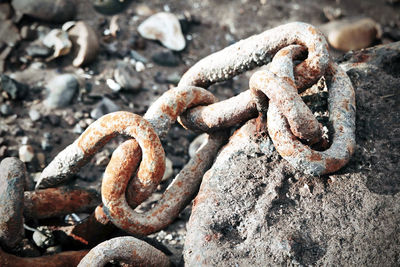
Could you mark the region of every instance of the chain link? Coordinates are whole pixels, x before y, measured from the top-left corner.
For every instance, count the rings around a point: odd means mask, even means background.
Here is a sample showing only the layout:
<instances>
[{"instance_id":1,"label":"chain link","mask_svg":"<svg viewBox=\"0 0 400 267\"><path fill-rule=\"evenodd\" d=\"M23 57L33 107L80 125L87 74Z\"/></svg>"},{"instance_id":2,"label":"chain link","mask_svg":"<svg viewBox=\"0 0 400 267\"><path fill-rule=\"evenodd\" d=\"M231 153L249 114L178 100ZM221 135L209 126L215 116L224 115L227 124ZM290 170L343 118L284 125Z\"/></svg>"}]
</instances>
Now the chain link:
<instances>
[{"instance_id":1,"label":"chain link","mask_svg":"<svg viewBox=\"0 0 400 267\"><path fill-rule=\"evenodd\" d=\"M354 90L346 73L330 60L325 37L314 27L304 23L294 22L275 28L241 41L201 60L184 74L178 86L166 92L152 105L143 117L127 112L116 112L104 116L92 124L75 142L59 153L43 171L36 188L53 187L68 180L75 173L106 143L118 134L132 138L119 145L113 154L104 174L101 191L103 205L98 206L92 218L105 225L109 220L118 227L132 234L145 235L158 231L171 223L191 200L197 191L204 173L210 168L215 157L227 137L224 129L245 122L259 114L267 118L268 131L278 153L292 165L309 174L320 175L337 171L345 165L355 150L355 101ZM171 126L177 119L185 128L210 133L207 141L174 179L155 206L149 212L139 213L133 210L150 196L160 182L165 169L165 154L159 138L164 138ZM332 135L331 146L322 136L322 127L298 94L319 80L322 76L326 77L329 90L329 110ZM256 71L250 79L250 89L232 98L219 102L206 88L214 83L230 79L239 74L268 63L273 59L267 70ZM106 242L91 252L89 259L118 241ZM322 151L313 150L310 145L327 148ZM292 61L307 57L296 65ZM147 253L147 249L139 250L139 254ZM85 266L88 260L83 260L80 266ZM136 240L129 240L136 246Z\"/></svg>"}]
</instances>

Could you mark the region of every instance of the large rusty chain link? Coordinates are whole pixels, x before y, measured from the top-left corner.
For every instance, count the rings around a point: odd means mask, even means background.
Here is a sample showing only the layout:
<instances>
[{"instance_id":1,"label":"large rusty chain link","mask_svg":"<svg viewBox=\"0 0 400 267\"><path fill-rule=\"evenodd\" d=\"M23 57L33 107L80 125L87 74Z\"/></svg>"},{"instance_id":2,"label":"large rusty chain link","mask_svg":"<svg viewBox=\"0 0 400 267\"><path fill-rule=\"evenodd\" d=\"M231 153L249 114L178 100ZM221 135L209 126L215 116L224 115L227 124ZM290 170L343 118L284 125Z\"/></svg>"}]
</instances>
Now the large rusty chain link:
<instances>
[{"instance_id":1,"label":"large rusty chain link","mask_svg":"<svg viewBox=\"0 0 400 267\"><path fill-rule=\"evenodd\" d=\"M119 134L130 137L114 151L104 174L101 188L102 204L97 207L93 216L105 224L109 221L130 234L145 235L158 231L170 224L191 200L198 189L204 174L211 166L215 157L227 138L225 129L259 116L266 116L268 132L279 154L292 165L307 174L320 175L334 172L345 166L355 149L355 99L354 90L345 72L330 59L325 38L315 27L304 23L294 22L272 29L238 42L201 60L186 72L176 88L169 90L153 103L143 117L129 112L117 112L105 115L89 126L79 138L57 155L43 171L36 187L42 189L56 186L66 181L89 161L92 156L112 138ZM149 197L161 181L165 168L165 154L160 141L177 120L186 128L208 133L208 139L174 179L153 208L143 213L135 212L136 207ZM138 263L130 255L136 255L149 265L168 265L168 260L162 256L158 256L158 261L150 261L145 254L158 255L159 250L150 251L138 240L127 238L106 241L92 250L79 266L87 266L96 258L96 266L102 266L111 259L121 259ZM322 126L298 94L316 83L322 76L326 77L329 93L328 107L331 135L330 141L323 137ZM229 79L244 72L269 63L266 69L257 71L250 78L249 89L234 97L218 102L215 96L205 89L212 84ZM102 250L107 250L107 258L101 258ZM121 250L118 246L126 246L127 250ZM133 245L128 250L128 243ZM314 150L317 146L320 151Z\"/></svg>"}]
</instances>

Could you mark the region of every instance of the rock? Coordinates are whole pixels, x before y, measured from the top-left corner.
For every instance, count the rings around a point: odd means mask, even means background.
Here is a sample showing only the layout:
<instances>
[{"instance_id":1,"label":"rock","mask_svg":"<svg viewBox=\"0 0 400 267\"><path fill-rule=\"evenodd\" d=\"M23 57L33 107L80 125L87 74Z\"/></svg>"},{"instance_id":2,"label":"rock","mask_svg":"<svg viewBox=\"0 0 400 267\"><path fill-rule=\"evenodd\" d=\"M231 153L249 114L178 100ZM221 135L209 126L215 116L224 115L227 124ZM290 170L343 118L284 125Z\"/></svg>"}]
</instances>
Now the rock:
<instances>
[{"instance_id":1,"label":"rock","mask_svg":"<svg viewBox=\"0 0 400 267\"><path fill-rule=\"evenodd\" d=\"M45 255L51 255L56 254L62 252L62 246L60 245L56 246L52 246L47 248L44 254Z\"/></svg>"},{"instance_id":2,"label":"rock","mask_svg":"<svg viewBox=\"0 0 400 267\"><path fill-rule=\"evenodd\" d=\"M65 55L69 53L72 47L72 44L70 40L69 41L68 33L60 29L53 29L44 37L42 41L45 46L49 48L53 48L54 49L53 58L56 58Z\"/></svg>"},{"instance_id":3,"label":"rock","mask_svg":"<svg viewBox=\"0 0 400 267\"><path fill-rule=\"evenodd\" d=\"M22 240L23 234L23 210L24 188L24 184L26 172L24 164L16 158L4 158L0 164L0 215L0 243L2 247L13 248Z\"/></svg>"},{"instance_id":4,"label":"rock","mask_svg":"<svg viewBox=\"0 0 400 267\"><path fill-rule=\"evenodd\" d=\"M93 0L90 2L92 2L94 9L98 12L102 14L109 15L113 15L121 12L127 8L131 2L131 0Z\"/></svg>"},{"instance_id":5,"label":"rock","mask_svg":"<svg viewBox=\"0 0 400 267\"><path fill-rule=\"evenodd\" d=\"M38 247L43 248L47 248L53 246L55 243L55 238L51 230L44 226L39 226L36 231L33 232L32 238L34 242Z\"/></svg>"},{"instance_id":6,"label":"rock","mask_svg":"<svg viewBox=\"0 0 400 267\"><path fill-rule=\"evenodd\" d=\"M0 44L5 43L9 46L14 47L18 42L21 39L19 33L18 28L9 20L4 20L6 21L1 21L0 26Z\"/></svg>"},{"instance_id":7,"label":"rock","mask_svg":"<svg viewBox=\"0 0 400 267\"><path fill-rule=\"evenodd\" d=\"M34 151L32 146L28 145L22 145L19 149L19 159L23 162L31 162L35 156Z\"/></svg>"},{"instance_id":8,"label":"rock","mask_svg":"<svg viewBox=\"0 0 400 267\"><path fill-rule=\"evenodd\" d=\"M2 21L6 20L10 18L12 13L11 7L9 3L0 3L0 21Z\"/></svg>"},{"instance_id":9,"label":"rock","mask_svg":"<svg viewBox=\"0 0 400 267\"><path fill-rule=\"evenodd\" d=\"M148 63L148 62L147 58L142 55L139 53L133 50L130 51L130 55L135 61L139 61L143 63Z\"/></svg>"},{"instance_id":10,"label":"rock","mask_svg":"<svg viewBox=\"0 0 400 267\"><path fill-rule=\"evenodd\" d=\"M9 116L9 115L13 114L13 110L9 104L5 103L4 103L0 105L0 111L1 115L5 116Z\"/></svg>"},{"instance_id":11,"label":"rock","mask_svg":"<svg viewBox=\"0 0 400 267\"><path fill-rule=\"evenodd\" d=\"M120 110L120 107L113 102L113 101L106 97L103 97L103 98L90 113L91 118L95 119L96 120L103 116L103 115Z\"/></svg>"},{"instance_id":12,"label":"rock","mask_svg":"<svg viewBox=\"0 0 400 267\"><path fill-rule=\"evenodd\" d=\"M134 70L132 65L125 62L118 62L117 66L114 72L114 78L117 83L123 88L129 90L137 91L137 90L141 89L142 84L142 80L139 74Z\"/></svg>"},{"instance_id":13,"label":"rock","mask_svg":"<svg viewBox=\"0 0 400 267\"><path fill-rule=\"evenodd\" d=\"M49 48L43 45L34 44L30 44L25 50L29 57L42 57L44 58L50 56L52 53L52 49Z\"/></svg>"},{"instance_id":14,"label":"rock","mask_svg":"<svg viewBox=\"0 0 400 267\"><path fill-rule=\"evenodd\" d=\"M155 13L148 5L142 4L138 4L135 9L135 13L139 16L142 16L147 17L153 15Z\"/></svg>"},{"instance_id":15,"label":"rock","mask_svg":"<svg viewBox=\"0 0 400 267\"><path fill-rule=\"evenodd\" d=\"M45 168L46 166L46 157L44 153L40 152L38 153L37 153L36 157L38 161L40 168ZM34 186L33 187L34 189Z\"/></svg>"},{"instance_id":16,"label":"rock","mask_svg":"<svg viewBox=\"0 0 400 267\"><path fill-rule=\"evenodd\" d=\"M333 48L343 51L357 50L358 49L366 48L372 45L375 40L377 39L379 31L379 25L373 20L369 18L363 18L365 19L334 21L329 23L322 26L321 29L328 37L328 41Z\"/></svg>"},{"instance_id":17,"label":"rock","mask_svg":"<svg viewBox=\"0 0 400 267\"><path fill-rule=\"evenodd\" d=\"M59 108L68 106L76 92L78 88L78 82L75 76L71 74L63 74L55 77L49 81L46 87L49 93L44 103L47 107L54 108Z\"/></svg>"},{"instance_id":18,"label":"rock","mask_svg":"<svg viewBox=\"0 0 400 267\"><path fill-rule=\"evenodd\" d=\"M36 121L40 120L41 116L41 115L36 109L32 109L28 111L30 112L28 113L30 118L32 121Z\"/></svg>"},{"instance_id":19,"label":"rock","mask_svg":"<svg viewBox=\"0 0 400 267\"><path fill-rule=\"evenodd\" d=\"M168 50L167 51L163 51L156 53L152 56L152 60L157 64L163 66L174 67L179 65L180 64L180 60L178 56L173 53L172 51Z\"/></svg>"},{"instance_id":20,"label":"rock","mask_svg":"<svg viewBox=\"0 0 400 267\"><path fill-rule=\"evenodd\" d=\"M46 116L47 120L49 121L52 126L59 126L61 121L61 120L60 116L54 114L50 114Z\"/></svg>"},{"instance_id":21,"label":"rock","mask_svg":"<svg viewBox=\"0 0 400 267\"><path fill-rule=\"evenodd\" d=\"M156 40L160 41L164 46L172 50L179 51L183 50L186 45L185 39L182 33L178 18L174 14L165 12L160 12L150 17L143 22L139 25L138 30L141 36L147 39Z\"/></svg>"},{"instance_id":22,"label":"rock","mask_svg":"<svg viewBox=\"0 0 400 267\"><path fill-rule=\"evenodd\" d=\"M13 248L13 253L22 257L37 257L41 256L41 253L29 239L24 238L18 245L14 250Z\"/></svg>"},{"instance_id":23,"label":"rock","mask_svg":"<svg viewBox=\"0 0 400 267\"><path fill-rule=\"evenodd\" d=\"M199 147L207 140L208 136L208 134L204 133L199 135L190 143L188 151L188 153L191 158L194 157L195 154Z\"/></svg>"},{"instance_id":24,"label":"rock","mask_svg":"<svg viewBox=\"0 0 400 267\"><path fill-rule=\"evenodd\" d=\"M342 17L343 15L343 13L341 9L340 8L336 8L329 6L327 6L323 8L323 12L326 18L330 21L336 20Z\"/></svg>"},{"instance_id":25,"label":"rock","mask_svg":"<svg viewBox=\"0 0 400 267\"><path fill-rule=\"evenodd\" d=\"M107 78L106 83L111 90L115 92L117 92L121 90L122 86L118 83L112 79L108 79Z\"/></svg>"},{"instance_id":26,"label":"rock","mask_svg":"<svg viewBox=\"0 0 400 267\"><path fill-rule=\"evenodd\" d=\"M135 70L138 72L143 72L141 71L145 70L145 66L142 62L138 61L139 62L136 62L135 66Z\"/></svg>"},{"instance_id":27,"label":"rock","mask_svg":"<svg viewBox=\"0 0 400 267\"><path fill-rule=\"evenodd\" d=\"M330 266L395 266L399 264L400 244L399 228L400 220L400 167L398 160L400 149L398 141L398 124L400 111L399 96L396 92L400 85L399 64L400 42L347 54L341 65L347 72L355 88L357 108L356 133L357 146L354 156L344 168L336 173L319 177L310 177L294 169L276 153L266 135L254 136L256 126L247 124L247 132L236 134L220 152L213 166L204 176L199 193L194 202L185 243L184 256L186 266Z\"/></svg>"},{"instance_id":28,"label":"rock","mask_svg":"<svg viewBox=\"0 0 400 267\"><path fill-rule=\"evenodd\" d=\"M8 76L4 74L0 74L0 91L5 91L9 97L13 100L23 99L25 95L27 90L27 86L23 84L16 81Z\"/></svg>"},{"instance_id":29,"label":"rock","mask_svg":"<svg viewBox=\"0 0 400 267\"><path fill-rule=\"evenodd\" d=\"M13 0L12 5L16 12L24 14L32 17L38 19L46 21L53 22L61 23L70 20L75 16L76 12L76 5L74 1L66 0L37 0L33 1L19 0Z\"/></svg>"},{"instance_id":30,"label":"rock","mask_svg":"<svg viewBox=\"0 0 400 267\"><path fill-rule=\"evenodd\" d=\"M162 181L166 181L167 180L173 175L173 164L171 160L167 157L165 159L165 170L164 174L162 178Z\"/></svg>"},{"instance_id":31,"label":"rock","mask_svg":"<svg viewBox=\"0 0 400 267\"><path fill-rule=\"evenodd\" d=\"M68 32L74 47L74 54L75 56L72 64L76 67L87 64L94 60L97 56L99 49L99 42L96 34L90 25L82 21L78 21Z\"/></svg>"}]
</instances>

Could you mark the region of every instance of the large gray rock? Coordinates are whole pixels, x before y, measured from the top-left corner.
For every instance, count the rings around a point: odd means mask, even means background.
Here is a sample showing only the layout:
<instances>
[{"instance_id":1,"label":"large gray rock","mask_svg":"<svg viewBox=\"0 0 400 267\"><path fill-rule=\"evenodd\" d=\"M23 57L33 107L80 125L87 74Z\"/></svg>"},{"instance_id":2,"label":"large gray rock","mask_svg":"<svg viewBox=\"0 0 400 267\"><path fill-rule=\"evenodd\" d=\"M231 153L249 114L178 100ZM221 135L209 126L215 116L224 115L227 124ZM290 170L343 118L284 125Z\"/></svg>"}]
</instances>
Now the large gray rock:
<instances>
[{"instance_id":1,"label":"large gray rock","mask_svg":"<svg viewBox=\"0 0 400 267\"><path fill-rule=\"evenodd\" d=\"M54 108L59 108L68 106L72 100L73 97L78 89L79 84L77 78L72 74L63 74L55 77L49 81L46 87L48 91L48 95L44 103L47 107Z\"/></svg>"},{"instance_id":2,"label":"large gray rock","mask_svg":"<svg viewBox=\"0 0 400 267\"><path fill-rule=\"evenodd\" d=\"M256 121L249 122L231 138L230 143L222 149L214 165L205 175L198 195L194 202L185 244L184 257L186 266L260 266L283 265L348 266L400 266L400 177L399 162L400 146L399 142L400 98L398 92L400 85L400 42L345 55L342 65L351 78L356 91L357 108L356 151L349 164L336 174L313 178L295 170L277 154L267 136L256 132Z\"/></svg>"}]
</instances>

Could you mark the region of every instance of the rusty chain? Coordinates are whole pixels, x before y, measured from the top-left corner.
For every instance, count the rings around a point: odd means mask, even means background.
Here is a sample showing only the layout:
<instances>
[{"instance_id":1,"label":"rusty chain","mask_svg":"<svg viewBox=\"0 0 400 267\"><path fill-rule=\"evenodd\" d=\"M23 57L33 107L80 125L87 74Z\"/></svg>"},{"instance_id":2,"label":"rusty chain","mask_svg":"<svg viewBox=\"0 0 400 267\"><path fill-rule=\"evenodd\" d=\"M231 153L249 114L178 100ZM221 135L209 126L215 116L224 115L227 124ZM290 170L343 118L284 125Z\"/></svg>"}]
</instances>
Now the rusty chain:
<instances>
[{"instance_id":1,"label":"rusty chain","mask_svg":"<svg viewBox=\"0 0 400 267\"><path fill-rule=\"evenodd\" d=\"M268 131L278 153L293 166L311 175L321 175L337 171L345 165L354 152L355 142L355 101L354 90L345 72L330 60L327 44L322 34L314 27L304 23L294 22L264 32L241 41L201 60L185 73L177 87L166 92L152 105L143 117L127 112L117 112L105 115L89 126L79 138L57 155L53 161L44 169L36 186L39 192L58 185L66 181L91 159L93 155L112 138L120 134L131 138L120 144L113 154L104 174L101 191L102 203L91 216L90 222L81 224L82 229L90 228L92 224L98 224L101 231L109 222L134 235L146 235L160 230L172 222L180 212L191 200L198 189L204 174L211 166L214 159L227 137L225 129L259 116L267 117ZM177 120L186 128L209 133L207 140L173 180L155 206L145 213L136 213L135 208L150 196L160 182L165 169L165 155L160 141ZM96 266L100 266L112 259L121 259L134 263L160 265L164 266L170 264L160 251L152 251L135 238L108 240L95 248L81 261L80 266L86 266L96 258ZM329 91L328 109L331 128L331 142L324 137L322 127L298 94L317 82L323 75L326 79ZM249 89L234 97L220 102L205 88L214 83L230 79L238 74L269 63L268 69L257 71L250 78ZM35 204L24 211L28 217L52 216L40 214L40 204ZM87 192L84 203L92 207L96 205ZM158 261L149 261L148 255L161 254ZM127 256L131 249L140 261ZM133 243L131 247L124 245L125 250L120 248L123 242ZM100 258L101 251L109 251L106 258ZM68 208L64 205L69 214L79 207ZM19 186L14 193L22 198ZM11 241L2 237L0 231L0 242ZM23 205L16 200L12 205ZM302 60L297 66L293 60Z\"/></svg>"}]
</instances>

